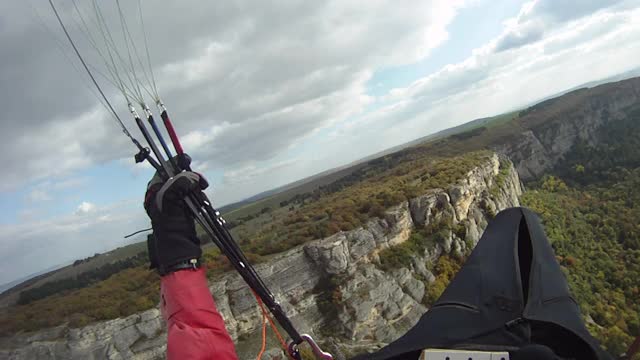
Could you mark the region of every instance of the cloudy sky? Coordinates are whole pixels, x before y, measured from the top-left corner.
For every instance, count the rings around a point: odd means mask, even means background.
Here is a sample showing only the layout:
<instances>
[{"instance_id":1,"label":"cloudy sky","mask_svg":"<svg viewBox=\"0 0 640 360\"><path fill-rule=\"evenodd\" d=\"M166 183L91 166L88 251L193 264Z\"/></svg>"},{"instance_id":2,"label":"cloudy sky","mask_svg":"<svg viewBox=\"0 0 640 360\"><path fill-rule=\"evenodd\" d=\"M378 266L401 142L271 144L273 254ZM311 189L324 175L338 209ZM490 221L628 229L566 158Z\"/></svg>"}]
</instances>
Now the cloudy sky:
<instances>
[{"instance_id":1,"label":"cloudy sky","mask_svg":"<svg viewBox=\"0 0 640 360\"><path fill-rule=\"evenodd\" d=\"M640 51L640 1L557 0L521 1L462 0L209 1L201 0L162 1L143 0L142 5L155 79L188 152L196 159L195 167L206 174L213 186L211 196L220 206L343 164L384 149L476 118L498 114L577 85L637 68ZM141 205L146 182L152 174L148 166L133 164L134 149L93 94L56 22L46 0L1 1L0 6L0 106L0 163L4 164L0 193L0 284L58 264L123 245L123 235L149 225ZM102 63L82 33L70 0L57 0L60 11L93 68L100 70ZM107 94L135 136L139 137L120 93L99 76ZM137 3L124 1L124 11L132 24L131 33L141 47ZM105 17L119 40L114 1L105 1ZM76 0L91 29L97 30L88 0Z\"/></svg>"}]
</instances>

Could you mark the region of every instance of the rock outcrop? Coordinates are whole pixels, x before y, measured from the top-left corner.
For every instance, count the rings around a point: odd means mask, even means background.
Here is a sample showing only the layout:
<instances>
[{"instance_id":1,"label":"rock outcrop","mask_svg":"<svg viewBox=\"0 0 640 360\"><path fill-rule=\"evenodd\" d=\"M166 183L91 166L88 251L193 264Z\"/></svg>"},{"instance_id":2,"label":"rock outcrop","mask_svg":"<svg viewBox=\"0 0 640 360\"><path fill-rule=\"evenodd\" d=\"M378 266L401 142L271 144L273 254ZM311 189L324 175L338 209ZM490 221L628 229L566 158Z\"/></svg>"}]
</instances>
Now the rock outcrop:
<instances>
[{"instance_id":1,"label":"rock outcrop","mask_svg":"<svg viewBox=\"0 0 640 360\"><path fill-rule=\"evenodd\" d=\"M640 77L615 83L606 84L590 89L581 89L561 97L546 101L532 107L521 113L520 123L527 129L519 137L496 145L495 150L509 157L514 163L519 174L523 181L535 179L548 170L554 167L575 144L580 141L592 146L599 143L598 134L599 129L606 124L627 118L629 109L637 108L640 104Z\"/></svg>"},{"instance_id":2,"label":"rock outcrop","mask_svg":"<svg viewBox=\"0 0 640 360\"><path fill-rule=\"evenodd\" d=\"M375 349L396 339L410 328L427 309L424 299L430 284L436 279L429 269L443 253L463 254L476 244L489 219L501 209L519 205L518 198L522 191L519 177L510 161L494 156L470 171L464 179L446 189L434 189L423 195L388 210L385 217L372 219L363 227L302 245L272 258L268 262L258 265L257 269L300 331L330 342L334 350L350 352ZM70 329L65 326L0 340L0 359L160 359L164 357L166 335L159 310L153 309L124 318L103 322L77 329ZM236 273L227 273L209 284L242 359L254 359L259 348L262 317L253 295ZM452 225L443 240L408 260L406 265L387 271L382 270L379 263L379 252L407 241L415 227L423 227L445 220ZM272 359L284 359L275 341L270 340L268 353Z\"/></svg>"}]
</instances>

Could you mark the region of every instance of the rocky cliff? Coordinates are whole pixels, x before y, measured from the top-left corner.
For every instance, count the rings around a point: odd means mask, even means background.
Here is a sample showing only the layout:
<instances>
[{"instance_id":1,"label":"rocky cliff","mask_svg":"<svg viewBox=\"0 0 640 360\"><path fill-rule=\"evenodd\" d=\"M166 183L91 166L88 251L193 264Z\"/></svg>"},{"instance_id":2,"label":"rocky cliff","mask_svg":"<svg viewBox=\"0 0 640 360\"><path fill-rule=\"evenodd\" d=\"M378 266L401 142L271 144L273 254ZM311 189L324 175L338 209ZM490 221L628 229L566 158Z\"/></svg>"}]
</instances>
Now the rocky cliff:
<instances>
[{"instance_id":1,"label":"rocky cliff","mask_svg":"<svg viewBox=\"0 0 640 360\"><path fill-rule=\"evenodd\" d=\"M364 227L348 232L341 232L327 238L308 243L281 254L258 266L258 270L301 332L312 334L338 353L352 353L375 349L396 339L410 328L427 309L424 295L435 278L430 269L442 254L463 254L476 244L489 219L499 210L518 205L518 197L522 191L518 175L510 161L495 156L470 171L464 179L446 189L434 189L423 195L388 210L385 217L371 219ZM102 322L74 330L65 326L0 340L0 359L160 359L164 357L166 335L159 310L153 309L125 318ZM210 287L242 359L254 359L260 347L261 315L255 299L237 274L229 273L209 283ZM445 221L449 226L439 240L421 253L416 253L403 265L389 271L381 270L380 252L407 241L414 229ZM267 358L284 359L275 341L270 339Z\"/></svg>"},{"instance_id":2,"label":"rocky cliff","mask_svg":"<svg viewBox=\"0 0 640 360\"><path fill-rule=\"evenodd\" d=\"M524 181L534 179L555 166L563 157L579 140L593 146L599 143L598 131L601 127L613 122L626 118L629 111L640 106L640 77L619 82L607 84L590 89L582 89L541 103L521 112L519 122L522 128L526 130L518 137L504 143L496 144L495 149L509 157L515 164L519 174Z\"/></svg>"}]
</instances>

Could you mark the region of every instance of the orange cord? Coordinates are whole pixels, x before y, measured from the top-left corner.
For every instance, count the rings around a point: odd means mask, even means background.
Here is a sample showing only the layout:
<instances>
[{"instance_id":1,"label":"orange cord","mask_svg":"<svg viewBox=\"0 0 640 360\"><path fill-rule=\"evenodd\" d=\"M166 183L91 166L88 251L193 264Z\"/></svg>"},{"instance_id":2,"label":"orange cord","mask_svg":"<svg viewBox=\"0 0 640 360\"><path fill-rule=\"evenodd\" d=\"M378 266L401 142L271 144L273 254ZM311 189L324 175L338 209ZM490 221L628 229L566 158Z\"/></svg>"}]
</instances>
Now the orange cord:
<instances>
[{"instance_id":1,"label":"orange cord","mask_svg":"<svg viewBox=\"0 0 640 360\"><path fill-rule=\"evenodd\" d=\"M274 332L280 343L282 348L289 358L293 359L289 353L287 344L282 335L281 335L274 322L265 308L264 304L258 295L252 289L252 292L257 301L262 313L263 317L262 345L262 348L258 356L257 360L260 360L266 348L266 324L268 319L270 326Z\"/></svg>"},{"instance_id":2,"label":"orange cord","mask_svg":"<svg viewBox=\"0 0 640 360\"><path fill-rule=\"evenodd\" d=\"M261 349L257 357L257 360L261 360L262 356L263 356L266 349L266 338L267 324L267 320L264 314L263 315L262 334L262 344Z\"/></svg>"},{"instance_id":3,"label":"orange cord","mask_svg":"<svg viewBox=\"0 0 640 360\"><path fill-rule=\"evenodd\" d=\"M278 330L275 324L269 315L267 313L267 320L269 321L270 325L278 339L280 343L283 350L288 354L288 347L283 337ZM262 310L266 313L265 309Z\"/></svg>"}]
</instances>

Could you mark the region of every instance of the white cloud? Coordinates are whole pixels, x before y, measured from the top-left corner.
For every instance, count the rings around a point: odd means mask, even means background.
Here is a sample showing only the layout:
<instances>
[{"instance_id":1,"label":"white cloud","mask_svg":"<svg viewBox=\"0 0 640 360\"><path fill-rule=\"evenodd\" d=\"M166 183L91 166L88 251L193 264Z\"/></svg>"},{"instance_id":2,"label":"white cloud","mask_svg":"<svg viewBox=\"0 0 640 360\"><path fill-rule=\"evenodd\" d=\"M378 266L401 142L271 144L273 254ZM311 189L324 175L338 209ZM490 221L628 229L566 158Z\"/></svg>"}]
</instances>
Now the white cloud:
<instances>
[{"instance_id":1,"label":"white cloud","mask_svg":"<svg viewBox=\"0 0 640 360\"><path fill-rule=\"evenodd\" d=\"M557 27L613 7L619 3L625 3L621 0L584 0L580 1L564 0L534 0L524 5L517 17L506 22L506 28L502 35L498 38L494 45L494 50L497 52L514 49L527 45L532 44L542 39L547 32Z\"/></svg>"},{"instance_id":2,"label":"white cloud","mask_svg":"<svg viewBox=\"0 0 640 360\"><path fill-rule=\"evenodd\" d=\"M12 140L14 149L20 149L21 161L11 162L8 166L5 179L0 186L0 191L14 190L18 185L50 178L59 178L67 176L78 170L86 168L97 163L104 163L116 154L121 157L125 154L132 153L132 147L128 146L126 137L119 135L116 127L103 109L96 107L73 118L55 118L30 131L22 133ZM73 181L68 184L60 183L56 186L71 186L76 185ZM12 150L5 149L10 155ZM48 185L47 180L42 183Z\"/></svg>"},{"instance_id":3,"label":"white cloud","mask_svg":"<svg viewBox=\"0 0 640 360\"><path fill-rule=\"evenodd\" d=\"M71 190L76 190L85 186L89 181L89 177L79 177L74 176L66 178L61 178L57 180L45 180L34 185L25 197L28 202L35 203L54 200L54 195L62 191Z\"/></svg>"},{"instance_id":4,"label":"white cloud","mask_svg":"<svg viewBox=\"0 0 640 360\"><path fill-rule=\"evenodd\" d=\"M75 213L77 215L82 215L90 213L96 210L96 206L94 204L85 201L80 204L77 208L77 209Z\"/></svg>"},{"instance_id":5,"label":"white cloud","mask_svg":"<svg viewBox=\"0 0 640 360\"><path fill-rule=\"evenodd\" d=\"M448 65L436 72L416 81L406 88L393 89L388 95L376 99L376 110L365 113L361 110L371 103L371 99L359 106L354 106L353 112L336 116L337 120L328 125L331 130L326 139L308 138L320 152L310 155L282 170L263 177L265 181L273 180L275 174L290 181L300 178L300 174L309 174L356 159L426 134L478 118L513 110L549 95L583 83L613 75L637 66L634 54L640 53L640 29L634 20L639 14L639 9L597 6L594 14L584 12L572 17L561 16L546 28L541 38L527 46L516 47L508 51L496 52L496 44L514 29L508 24L517 24L518 17L508 22L503 34L479 48L466 61ZM271 167L271 162L259 162L246 166L241 164L227 169L224 185L217 189L226 194L228 188L243 194L249 187L243 184L254 184L253 193L264 190L257 186L264 181L246 180L243 175L250 177L254 169ZM535 2L525 6L521 13L527 13L527 22L547 19L544 13L539 19L528 13L527 7L532 7ZM260 140L260 136L248 130L246 138L229 135L229 139ZM346 98L355 99L366 91L356 87ZM235 151L243 151L241 142L236 146L226 146ZM288 151L289 158L300 154ZM227 144L222 135L217 141ZM253 154L254 159L264 159L258 154ZM281 156L282 162L288 157Z\"/></svg>"},{"instance_id":6,"label":"white cloud","mask_svg":"<svg viewBox=\"0 0 640 360\"><path fill-rule=\"evenodd\" d=\"M590 15L586 13L548 27L541 38L525 46L515 47L509 51L495 52L496 44L513 30L507 25L503 34L473 52L472 56L460 63L447 65L439 71L417 80L407 87L394 89L378 100L379 108L352 122L341 124L332 133L335 137L332 146L338 149L354 149L361 156L414 139L419 136L450 127L477 118L490 116L522 107L539 99L589 81L605 78L637 67L637 55L640 51L640 28L636 20L640 15L640 7L632 8L615 6L610 8L597 7L599 11ZM535 17L528 15L528 21L538 21ZM525 6L523 12L534 3ZM515 19L508 23L517 23ZM329 155L322 161L328 161Z\"/></svg>"},{"instance_id":7,"label":"white cloud","mask_svg":"<svg viewBox=\"0 0 640 360\"><path fill-rule=\"evenodd\" d=\"M253 164L247 165L241 168L232 170L225 172L223 179L223 184L235 186L241 185L251 181L259 180L258 178L264 177L270 173L281 170L294 164L300 160L295 158L284 161L278 162L269 166L263 166L260 164Z\"/></svg>"},{"instance_id":8,"label":"white cloud","mask_svg":"<svg viewBox=\"0 0 640 360\"><path fill-rule=\"evenodd\" d=\"M40 213L40 209L38 208L27 208L29 209L24 209L19 212L18 214L18 218L21 223L28 222L33 222Z\"/></svg>"},{"instance_id":9,"label":"white cloud","mask_svg":"<svg viewBox=\"0 0 640 360\"><path fill-rule=\"evenodd\" d=\"M53 199L49 193L42 189L38 189L36 188L31 191L27 196L27 200L31 202L38 202L49 201Z\"/></svg>"},{"instance_id":10,"label":"white cloud","mask_svg":"<svg viewBox=\"0 0 640 360\"><path fill-rule=\"evenodd\" d=\"M597 14L584 18L580 22L550 29L545 37L536 44L525 48L515 49L507 53L495 53L490 50L495 47L495 41L476 51L474 55L462 63L448 66L434 74L416 81L408 88L394 90L390 97L395 100L387 117L403 118L406 113L406 119L437 112L439 108L447 108L449 114L466 114L465 118L457 116L448 120L469 120L474 117L488 115L526 104L539 98L585 82L616 74L637 66L632 54L640 48L640 28L635 21L640 12L640 8L630 12L613 12L606 14ZM459 111L461 107L473 111Z\"/></svg>"},{"instance_id":11,"label":"white cloud","mask_svg":"<svg viewBox=\"0 0 640 360\"><path fill-rule=\"evenodd\" d=\"M363 109L368 102L365 85L375 68L416 62L448 39L446 28L465 1L447 0L411 1L400 4L390 0L379 0L367 2L337 0L325 2L263 2L241 1L231 6L221 3L190 0L161 7L145 7L150 44L160 90L180 133L186 135L187 150L221 167L238 167L257 160L272 159L314 132ZM26 76L19 93L39 95L39 104L52 103L51 112L36 115L6 129L0 142L0 157L11 154L11 149L21 149L23 161L11 163L1 190L13 189L25 179L34 180L65 174L97 164L127 156L133 149L101 107L86 107L87 89L80 86L64 92L52 90L51 84L62 83L71 86L64 78L77 79L79 75L70 70L69 65L59 61L52 65L50 58L62 59L54 41L43 42L39 50L42 55L27 62L16 60L14 65L7 61L6 72L14 74L16 66L35 77L46 68L48 77L61 76L46 82ZM20 33L37 39L51 35L37 32L38 24L18 32L7 32L7 53L20 53L30 38L10 38ZM82 35L73 30L89 59L94 60ZM6 115L23 114L18 97ZM116 93L107 91L117 109L126 109ZM11 9L14 5L3 5L0 14L22 14ZM51 28L57 29L48 11L40 9ZM111 16L105 4L108 21L118 21L117 16ZM61 10L65 13L72 10L62 3ZM174 24L169 32L165 23ZM128 115L122 117L131 125Z\"/></svg>"},{"instance_id":12,"label":"white cloud","mask_svg":"<svg viewBox=\"0 0 640 360\"><path fill-rule=\"evenodd\" d=\"M122 236L139 229L148 227L149 221L138 201L124 201L101 207L87 202L80 204L77 211L47 219L34 216L37 212L31 211L24 212L24 222L17 224L0 224L0 252L4 260L0 263L0 283L4 283L20 277L55 265L91 255L96 252L104 252L123 245L127 242Z\"/></svg>"},{"instance_id":13,"label":"white cloud","mask_svg":"<svg viewBox=\"0 0 640 360\"><path fill-rule=\"evenodd\" d=\"M89 177L78 177L74 176L51 183L51 188L56 191L73 189L76 190L88 184L89 182Z\"/></svg>"}]
</instances>

